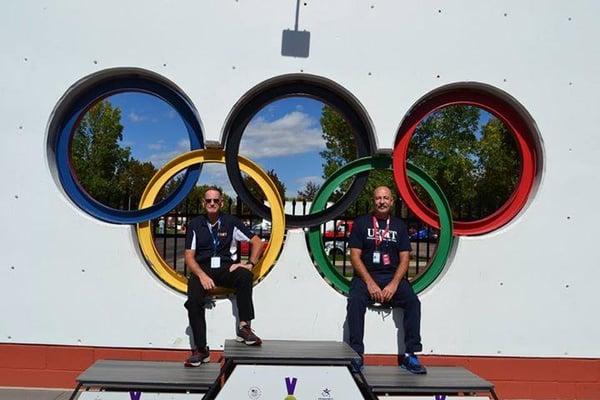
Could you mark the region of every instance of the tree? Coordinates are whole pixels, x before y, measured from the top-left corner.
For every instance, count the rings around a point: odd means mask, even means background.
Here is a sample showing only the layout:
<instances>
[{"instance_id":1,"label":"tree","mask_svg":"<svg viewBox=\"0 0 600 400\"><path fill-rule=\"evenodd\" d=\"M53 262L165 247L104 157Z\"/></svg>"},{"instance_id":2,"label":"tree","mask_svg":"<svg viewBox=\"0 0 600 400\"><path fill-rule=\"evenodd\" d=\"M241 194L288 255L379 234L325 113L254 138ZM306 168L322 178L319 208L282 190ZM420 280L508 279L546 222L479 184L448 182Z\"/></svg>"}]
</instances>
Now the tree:
<instances>
[{"instance_id":1,"label":"tree","mask_svg":"<svg viewBox=\"0 0 600 400\"><path fill-rule=\"evenodd\" d=\"M263 202L266 201L266 196L258 185L251 177L247 175L242 179L245 185L255 198ZM276 172L272 169L267 171L267 175L273 180L282 199L285 201L285 195L286 187L284 183L280 180Z\"/></svg>"},{"instance_id":2,"label":"tree","mask_svg":"<svg viewBox=\"0 0 600 400\"><path fill-rule=\"evenodd\" d=\"M125 202L126 195L120 182L120 176L127 167L130 157L130 147L123 148L118 144L122 139L121 110L111 105L109 101L103 100L93 105L86 113L79 124L73 137L71 148L72 164L79 182L92 198L104 204L114 208L124 208L128 205Z\"/></svg>"},{"instance_id":3,"label":"tree","mask_svg":"<svg viewBox=\"0 0 600 400\"><path fill-rule=\"evenodd\" d=\"M323 167L323 178L327 178L333 174L338 169L357 158L357 151L355 141L355 136L351 127L340 113L330 106L324 106L320 121L326 146L326 150L319 153L324 160ZM371 171L365 188L355 202L362 213L367 206L371 201L373 191L376 187L384 185L389 187L395 192L395 186L392 175L385 171ZM340 188L332 195L331 200L335 202L342 194L346 192L352 181L348 180L342 184Z\"/></svg>"},{"instance_id":4,"label":"tree","mask_svg":"<svg viewBox=\"0 0 600 400\"><path fill-rule=\"evenodd\" d=\"M478 199L484 213L491 213L502 205L515 189L520 175L521 163L516 143L505 124L496 118L492 118L482 129L482 138L478 144L478 155L480 162L480 175L478 189Z\"/></svg>"},{"instance_id":5,"label":"tree","mask_svg":"<svg viewBox=\"0 0 600 400\"><path fill-rule=\"evenodd\" d=\"M141 162L132 158L126 163L126 167L118 177L119 183L119 191L125 195L127 199L127 209L137 209L143 192L148 183L157 170L151 162Z\"/></svg>"},{"instance_id":6,"label":"tree","mask_svg":"<svg viewBox=\"0 0 600 400\"><path fill-rule=\"evenodd\" d=\"M477 137L480 109L474 106L454 105L445 107L430 114L419 124L410 142L407 159L426 171L435 180L445 193L456 217L463 205L472 203L476 199L478 175ZM421 188L414 187L419 196L427 204L432 207L431 201Z\"/></svg>"},{"instance_id":7,"label":"tree","mask_svg":"<svg viewBox=\"0 0 600 400\"><path fill-rule=\"evenodd\" d=\"M319 153L324 160L323 169L323 177L327 178L338 169L349 162L357 158L357 152L354 133L351 127L340 113L330 106L324 106L320 120L323 133L322 137L325 140L326 150Z\"/></svg>"},{"instance_id":8,"label":"tree","mask_svg":"<svg viewBox=\"0 0 600 400\"><path fill-rule=\"evenodd\" d=\"M297 192L297 200L313 201L317 193L321 186L312 181L308 181L302 189Z\"/></svg>"},{"instance_id":9,"label":"tree","mask_svg":"<svg viewBox=\"0 0 600 400\"><path fill-rule=\"evenodd\" d=\"M231 197L224 192L220 186L202 184L194 186L184 200L174 208L175 212L194 214L200 214L204 212L203 203L204 195L207 189L212 187L216 187L222 191L223 195L223 206L225 211L229 212L229 205L232 201ZM183 181L184 172L180 172L168 181L166 185L162 188L157 197L157 201L163 200L177 188Z\"/></svg>"}]
</instances>

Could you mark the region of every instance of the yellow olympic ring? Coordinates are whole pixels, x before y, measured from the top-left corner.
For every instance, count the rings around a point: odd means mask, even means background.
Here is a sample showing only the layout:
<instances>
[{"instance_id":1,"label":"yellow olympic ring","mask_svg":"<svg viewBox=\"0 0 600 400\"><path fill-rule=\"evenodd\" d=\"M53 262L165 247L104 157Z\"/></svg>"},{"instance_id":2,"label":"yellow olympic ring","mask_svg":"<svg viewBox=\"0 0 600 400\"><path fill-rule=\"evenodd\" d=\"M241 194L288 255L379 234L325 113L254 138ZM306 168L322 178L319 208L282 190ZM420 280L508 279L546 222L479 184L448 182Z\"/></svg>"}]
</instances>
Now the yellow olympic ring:
<instances>
[{"instance_id":1,"label":"yellow olympic ring","mask_svg":"<svg viewBox=\"0 0 600 400\"><path fill-rule=\"evenodd\" d=\"M238 162L242 171L250 176L263 191L271 210L271 236L266 251L253 269L255 283L261 280L272 267L282 247L285 229L285 216L283 202L275 184L267 174L256 164L244 157L238 155ZM139 209L153 205L160 190L171 178L184 169L197 164L212 163L225 164L225 154L223 150L211 149L202 149L185 153L169 161L152 177L141 196ZM187 278L173 270L160 255L155 246L152 235L150 221L137 224L137 231L141 250L145 258L158 277L171 287L183 293L187 292ZM231 292L222 288L218 288L210 292L214 295L222 295Z\"/></svg>"}]
</instances>

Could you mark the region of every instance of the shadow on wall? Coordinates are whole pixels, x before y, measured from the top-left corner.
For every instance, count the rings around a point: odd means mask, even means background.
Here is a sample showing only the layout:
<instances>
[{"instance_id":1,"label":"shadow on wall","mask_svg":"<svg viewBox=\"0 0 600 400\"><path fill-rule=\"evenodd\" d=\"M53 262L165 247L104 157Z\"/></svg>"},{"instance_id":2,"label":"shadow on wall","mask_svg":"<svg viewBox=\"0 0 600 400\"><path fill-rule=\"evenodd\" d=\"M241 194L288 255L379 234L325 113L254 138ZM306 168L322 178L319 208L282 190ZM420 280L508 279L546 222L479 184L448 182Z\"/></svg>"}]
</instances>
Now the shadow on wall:
<instances>
[{"instance_id":1,"label":"shadow on wall","mask_svg":"<svg viewBox=\"0 0 600 400\"><path fill-rule=\"evenodd\" d=\"M404 336L403 319L403 309L398 307L390 308L369 307L366 312L374 311L384 319L388 317L391 313L395 324L397 332L397 346L398 364L400 364L402 360L401 359L404 354L405 350ZM343 325L343 339L342 339L345 343L349 343L349 335L348 322L346 318Z\"/></svg>"}]
</instances>

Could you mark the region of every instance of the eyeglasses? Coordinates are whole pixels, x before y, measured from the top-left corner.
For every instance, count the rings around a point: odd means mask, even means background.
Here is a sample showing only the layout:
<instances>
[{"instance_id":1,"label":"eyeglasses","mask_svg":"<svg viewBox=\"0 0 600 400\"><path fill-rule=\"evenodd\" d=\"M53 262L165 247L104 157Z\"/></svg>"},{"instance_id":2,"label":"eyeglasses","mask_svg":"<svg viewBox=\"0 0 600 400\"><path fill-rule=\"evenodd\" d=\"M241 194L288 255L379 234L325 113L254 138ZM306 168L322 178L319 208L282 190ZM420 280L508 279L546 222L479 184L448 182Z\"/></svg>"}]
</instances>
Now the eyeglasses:
<instances>
[{"instance_id":1,"label":"eyeglasses","mask_svg":"<svg viewBox=\"0 0 600 400\"><path fill-rule=\"evenodd\" d=\"M220 199L216 198L211 198L209 199L204 199L204 202L208 204L215 203L217 204L220 203Z\"/></svg>"}]
</instances>

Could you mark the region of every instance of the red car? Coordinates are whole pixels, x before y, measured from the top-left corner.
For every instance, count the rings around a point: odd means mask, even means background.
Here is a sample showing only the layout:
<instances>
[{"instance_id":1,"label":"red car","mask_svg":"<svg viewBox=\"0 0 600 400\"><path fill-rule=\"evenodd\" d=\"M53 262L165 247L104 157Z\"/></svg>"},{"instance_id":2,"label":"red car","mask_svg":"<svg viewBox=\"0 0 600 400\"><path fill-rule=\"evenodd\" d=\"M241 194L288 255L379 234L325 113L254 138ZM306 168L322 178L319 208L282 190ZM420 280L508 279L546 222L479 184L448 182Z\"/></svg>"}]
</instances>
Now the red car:
<instances>
[{"instance_id":1,"label":"red car","mask_svg":"<svg viewBox=\"0 0 600 400\"><path fill-rule=\"evenodd\" d=\"M249 242L245 241L241 241L243 242L240 242L240 254L242 257L250 255L249 254L250 246ZM263 255L268 245L268 241L263 241Z\"/></svg>"},{"instance_id":2,"label":"red car","mask_svg":"<svg viewBox=\"0 0 600 400\"><path fill-rule=\"evenodd\" d=\"M335 231L331 230L326 230L324 233L324 240L341 239L347 238L350 234L353 224L353 220L340 220L336 222L336 227Z\"/></svg>"}]
</instances>

